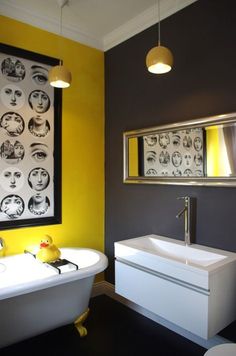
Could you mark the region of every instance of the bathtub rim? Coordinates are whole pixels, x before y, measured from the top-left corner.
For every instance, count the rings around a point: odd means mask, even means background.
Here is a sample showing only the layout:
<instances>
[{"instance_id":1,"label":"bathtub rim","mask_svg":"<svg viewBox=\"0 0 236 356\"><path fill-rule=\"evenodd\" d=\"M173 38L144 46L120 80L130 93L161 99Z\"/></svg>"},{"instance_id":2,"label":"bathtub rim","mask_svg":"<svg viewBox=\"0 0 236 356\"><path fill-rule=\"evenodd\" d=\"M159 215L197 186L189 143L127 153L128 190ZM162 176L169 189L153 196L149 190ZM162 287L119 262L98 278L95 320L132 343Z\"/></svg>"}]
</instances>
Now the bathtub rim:
<instances>
[{"instance_id":1,"label":"bathtub rim","mask_svg":"<svg viewBox=\"0 0 236 356\"><path fill-rule=\"evenodd\" d=\"M63 284L69 283L81 279L88 278L102 272L107 268L108 264L108 260L107 256L103 253L97 250L88 248L68 247L63 247L59 249L62 251L74 249L73 250L87 251L91 251L99 255L99 261L94 264L90 266L79 269L79 270L51 276L38 280L29 282L7 287L0 289L0 300L6 299L29 293ZM5 257L1 257L0 260L4 265L4 259ZM23 254L16 254L18 255L24 255ZM17 256L13 255L12 257ZM5 256L8 257L12 256Z\"/></svg>"}]
</instances>

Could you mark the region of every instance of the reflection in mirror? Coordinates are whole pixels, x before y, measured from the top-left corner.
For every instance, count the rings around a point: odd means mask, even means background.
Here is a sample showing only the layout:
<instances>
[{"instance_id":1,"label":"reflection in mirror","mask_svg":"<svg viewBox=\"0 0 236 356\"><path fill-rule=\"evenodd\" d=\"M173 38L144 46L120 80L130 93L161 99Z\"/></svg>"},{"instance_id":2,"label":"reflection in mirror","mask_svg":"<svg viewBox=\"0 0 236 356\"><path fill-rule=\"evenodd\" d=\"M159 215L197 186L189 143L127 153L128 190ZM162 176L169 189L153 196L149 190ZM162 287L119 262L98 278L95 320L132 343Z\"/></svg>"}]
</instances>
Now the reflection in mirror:
<instances>
[{"instance_id":1,"label":"reflection in mirror","mask_svg":"<svg viewBox=\"0 0 236 356\"><path fill-rule=\"evenodd\" d=\"M131 183L151 183L178 184L221 185L232 186L236 185L236 113L231 114L222 115L179 123L146 129L127 132L124 133L124 182Z\"/></svg>"}]
</instances>

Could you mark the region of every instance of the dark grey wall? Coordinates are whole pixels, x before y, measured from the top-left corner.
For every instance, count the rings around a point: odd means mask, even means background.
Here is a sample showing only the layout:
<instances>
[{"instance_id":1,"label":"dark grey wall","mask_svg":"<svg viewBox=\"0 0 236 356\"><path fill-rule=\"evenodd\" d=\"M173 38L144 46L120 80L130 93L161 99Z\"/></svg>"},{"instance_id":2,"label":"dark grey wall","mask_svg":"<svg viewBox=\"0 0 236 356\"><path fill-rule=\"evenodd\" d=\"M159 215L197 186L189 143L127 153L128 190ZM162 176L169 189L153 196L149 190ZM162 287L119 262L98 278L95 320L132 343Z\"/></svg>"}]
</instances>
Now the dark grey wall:
<instances>
[{"instance_id":1,"label":"dark grey wall","mask_svg":"<svg viewBox=\"0 0 236 356\"><path fill-rule=\"evenodd\" d=\"M110 50L105 54L106 98L106 218L105 224L106 234L106 253L109 258L109 267L106 272L106 279L114 284L114 241L155 233L183 240L184 222L175 218L176 214L183 205L183 201L177 201L177 196L188 195L195 197L197 202L196 217L196 243L232 251L236 251L236 221L235 216L236 188L192 187L180 186L138 185L123 184L122 179L123 160L122 155L122 131L146 127L236 111L236 7L235 0L198 0L198 1L161 22L162 44L168 46L173 51L175 63L172 71L162 76L158 76L148 73L145 66L145 56L149 49L156 45L157 26L152 27Z\"/></svg>"}]
</instances>

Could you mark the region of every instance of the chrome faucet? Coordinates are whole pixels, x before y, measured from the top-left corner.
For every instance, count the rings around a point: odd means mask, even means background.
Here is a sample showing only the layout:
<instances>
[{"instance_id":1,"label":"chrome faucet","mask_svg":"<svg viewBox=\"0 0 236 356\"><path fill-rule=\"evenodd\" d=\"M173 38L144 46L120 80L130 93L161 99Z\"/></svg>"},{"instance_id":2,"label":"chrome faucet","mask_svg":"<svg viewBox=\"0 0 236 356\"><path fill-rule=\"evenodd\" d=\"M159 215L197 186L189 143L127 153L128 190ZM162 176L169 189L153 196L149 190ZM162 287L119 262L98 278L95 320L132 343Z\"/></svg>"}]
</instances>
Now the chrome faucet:
<instances>
[{"instance_id":1,"label":"chrome faucet","mask_svg":"<svg viewBox=\"0 0 236 356\"><path fill-rule=\"evenodd\" d=\"M0 250L4 248L4 241L0 236Z\"/></svg>"},{"instance_id":2,"label":"chrome faucet","mask_svg":"<svg viewBox=\"0 0 236 356\"><path fill-rule=\"evenodd\" d=\"M184 235L185 244L188 245L192 244L191 243L191 197L187 196L183 197L179 197L176 199L184 199L185 206L184 207L176 216L176 218L180 218L184 213L184 224L185 228Z\"/></svg>"}]
</instances>

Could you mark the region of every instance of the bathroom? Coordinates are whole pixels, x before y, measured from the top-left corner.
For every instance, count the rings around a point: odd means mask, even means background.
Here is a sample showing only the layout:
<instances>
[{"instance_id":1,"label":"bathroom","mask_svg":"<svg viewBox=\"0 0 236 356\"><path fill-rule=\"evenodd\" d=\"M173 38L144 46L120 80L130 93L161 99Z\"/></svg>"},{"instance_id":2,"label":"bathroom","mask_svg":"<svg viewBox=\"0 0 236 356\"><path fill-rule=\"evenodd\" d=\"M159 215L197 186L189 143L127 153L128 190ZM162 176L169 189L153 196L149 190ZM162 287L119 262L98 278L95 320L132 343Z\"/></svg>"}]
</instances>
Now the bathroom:
<instances>
[{"instance_id":1,"label":"bathroom","mask_svg":"<svg viewBox=\"0 0 236 356\"><path fill-rule=\"evenodd\" d=\"M219 0L199 0L162 21L162 40L174 53L174 66L171 72L162 77L157 77L148 73L145 66L145 54L155 44L157 27L153 26L105 52L62 38L62 55L59 50L57 36L11 18L10 14L1 17L0 42L57 58L61 56L74 77L71 87L63 91L62 132L62 224L5 230L1 234L7 246L6 253L10 255L22 252L27 245L36 244L45 233L53 236L57 245L66 247L73 246L93 248L104 252L109 257L109 266L103 275L99 276L97 286L111 291L114 286L114 242L153 233L182 240L184 232L183 220L175 219L176 213L183 207L176 197L188 195L197 198L195 243L229 251L236 252L234 203L236 195L235 188L203 187L192 186L123 184L123 148L122 135L124 131L227 113L235 112L236 66L235 36L236 30L235 1L229 0L226 4ZM229 331L230 335L235 335L235 324Z\"/></svg>"}]
</instances>

